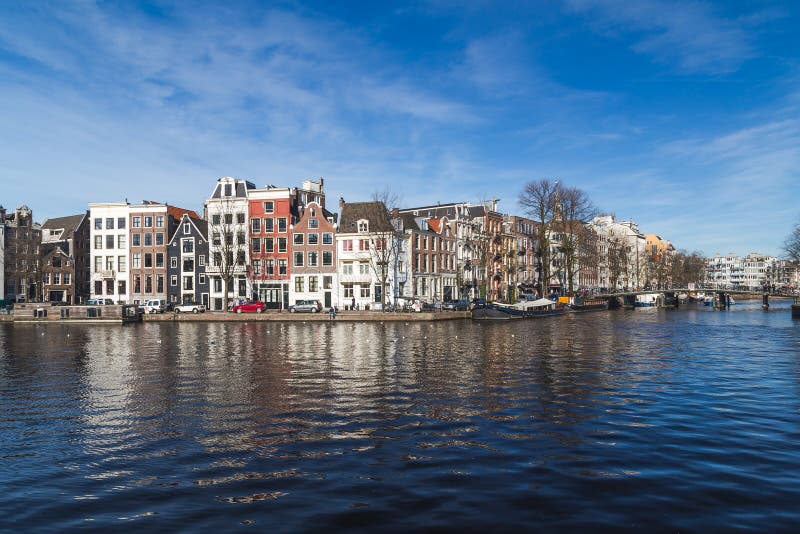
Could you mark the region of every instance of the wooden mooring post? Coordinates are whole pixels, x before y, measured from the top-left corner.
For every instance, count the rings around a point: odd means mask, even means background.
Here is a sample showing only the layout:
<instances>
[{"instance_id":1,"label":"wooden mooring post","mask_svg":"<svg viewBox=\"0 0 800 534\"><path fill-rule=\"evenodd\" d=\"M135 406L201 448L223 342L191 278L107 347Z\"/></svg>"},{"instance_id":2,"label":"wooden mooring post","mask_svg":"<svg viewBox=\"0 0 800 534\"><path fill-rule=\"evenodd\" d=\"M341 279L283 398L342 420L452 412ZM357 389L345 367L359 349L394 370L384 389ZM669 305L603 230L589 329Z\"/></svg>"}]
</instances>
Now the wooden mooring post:
<instances>
[{"instance_id":1,"label":"wooden mooring post","mask_svg":"<svg viewBox=\"0 0 800 534\"><path fill-rule=\"evenodd\" d=\"M769 308L769 293L764 292L762 296L762 309L766 312Z\"/></svg>"},{"instance_id":2,"label":"wooden mooring post","mask_svg":"<svg viewBox=\"0 0 800 534\"><path fill-rule=\"evenodd\" d=\"M794 302L791 307L792 318L795 319L800 319L800 298L796 297L795 298Z\"/></svg>"}]
</instances>

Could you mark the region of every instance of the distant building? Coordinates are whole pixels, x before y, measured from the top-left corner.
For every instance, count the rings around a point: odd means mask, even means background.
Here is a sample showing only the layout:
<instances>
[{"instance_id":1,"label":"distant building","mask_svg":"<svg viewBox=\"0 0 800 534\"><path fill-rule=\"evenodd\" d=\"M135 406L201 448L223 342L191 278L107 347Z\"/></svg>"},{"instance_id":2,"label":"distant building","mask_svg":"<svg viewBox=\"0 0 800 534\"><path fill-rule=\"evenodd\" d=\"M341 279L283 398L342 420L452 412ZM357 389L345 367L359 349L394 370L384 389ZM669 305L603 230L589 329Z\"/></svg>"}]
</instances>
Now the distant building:
<instances>
[{"instance_id":1,"label":"distant building","mask_svg":"<svg viewBox=\"0 0 800 534\"><path fill-rule=\"evenodd\" d=\"M85 302L90 296L90 228L89 212L81 214L49 219L42 224L42 257L41 262L43 297L45 301L66 303L75 305Z\"/></svg>"},{"instance_id":2,"label":"distant building","mask_svg":"<svg viewBox=\"0 0 800 534\"><path fill-rule=\"evenodd\" d=\"M732 253L724 256L718 254L707 260L706 273L706 282L713 287L717 288L734 289L761 290L767 285L781 285L777 258L767 255L752 252L742 259ZM775 283L777 277L779 281Z\"/></svg>"},{"instance_id":3,"label":"distant building","mask_svg":"<svg viewBox=\"0 0 800 534\"><path fill-rule=\"evenodd\" d=\"M0 206L0 223L3 227L3 256L4 288L5 300L20 302L33 302L41 300L40 246L41 242L41 226L33 221L33 215L30 208L24 205L17 208L13 214L7 214L5 209Z\"/></svg>"}]
</instances>

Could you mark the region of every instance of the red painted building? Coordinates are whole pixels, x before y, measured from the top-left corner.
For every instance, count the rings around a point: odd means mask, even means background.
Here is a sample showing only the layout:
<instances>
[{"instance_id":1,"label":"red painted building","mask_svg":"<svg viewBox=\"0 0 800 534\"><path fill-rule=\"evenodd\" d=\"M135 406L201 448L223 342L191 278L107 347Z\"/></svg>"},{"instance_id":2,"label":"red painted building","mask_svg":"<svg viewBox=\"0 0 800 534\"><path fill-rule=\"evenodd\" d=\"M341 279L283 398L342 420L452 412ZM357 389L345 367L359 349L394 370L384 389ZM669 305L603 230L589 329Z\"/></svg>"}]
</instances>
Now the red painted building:
<instances>
[{"instance_id":1,"label":"red painted building","mask_svg":"<svg viewBox=\"0 0 800 534\"><path fill-rule=\"evenodd\" d=\"M250 262L248 272L253 296L264 302L268 309L286 309L289 304L289 284L291 272L291 228L295 220L297 211L295 206L296 192L295 188L281 188L269 186L262 189L249 190L249 252Z\"/></svg>"}]
</instances>

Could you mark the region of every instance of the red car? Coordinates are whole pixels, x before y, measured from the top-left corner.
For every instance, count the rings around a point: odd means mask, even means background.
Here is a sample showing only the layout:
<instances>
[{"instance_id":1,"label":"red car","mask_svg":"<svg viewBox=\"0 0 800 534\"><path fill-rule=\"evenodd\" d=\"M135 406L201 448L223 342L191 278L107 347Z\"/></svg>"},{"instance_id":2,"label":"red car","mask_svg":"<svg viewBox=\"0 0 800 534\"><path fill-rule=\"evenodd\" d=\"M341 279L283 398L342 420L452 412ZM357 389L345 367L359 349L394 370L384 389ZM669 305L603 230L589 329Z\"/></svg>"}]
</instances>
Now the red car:
<instances>
[{"instance_id":1,"label":"red car","mask_svg":"<svg viewBox=\"0 0 800 534\"><path fill-rule=\"evenodd\" d=\"M260 301L249 301L243 304L235 304L232 310L235 313L241 313L245 312L250 313L254 312L257 313L262 313L266 308L265 304Z\"/></svg>"}]
</instances>

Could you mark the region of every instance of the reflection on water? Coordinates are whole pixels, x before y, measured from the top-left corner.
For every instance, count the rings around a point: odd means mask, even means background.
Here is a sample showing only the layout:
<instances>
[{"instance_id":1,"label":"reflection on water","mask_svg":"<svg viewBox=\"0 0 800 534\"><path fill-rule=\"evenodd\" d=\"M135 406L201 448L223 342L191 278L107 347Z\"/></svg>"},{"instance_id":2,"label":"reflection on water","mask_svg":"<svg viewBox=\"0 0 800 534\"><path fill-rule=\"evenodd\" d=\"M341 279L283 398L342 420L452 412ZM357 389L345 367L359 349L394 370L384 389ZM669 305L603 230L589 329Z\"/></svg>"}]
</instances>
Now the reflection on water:
<instances>
[{"instance_id":1,"label":"reflection on water","mask_svg":"<svg viewBox=\"0 0 800 534\"><path fill-rule=\"evenodd\" d=\"M800 436L799 363L800 327L780 305L763 314L753 302L722 313L702 308L687 311L643 310L574 315L514 323L479 322L354 324L344 323L149 323L127 327L76 325L0 325L0 456L5 490L0 496L0 528L102 528L131 523L151 528L310 530L322 527L409 530L451 526L470 529L531 527L586 529L595 527L694 529L788 529L800 520L800 455L793 445Z\"/></svg>"}]
</instances>

